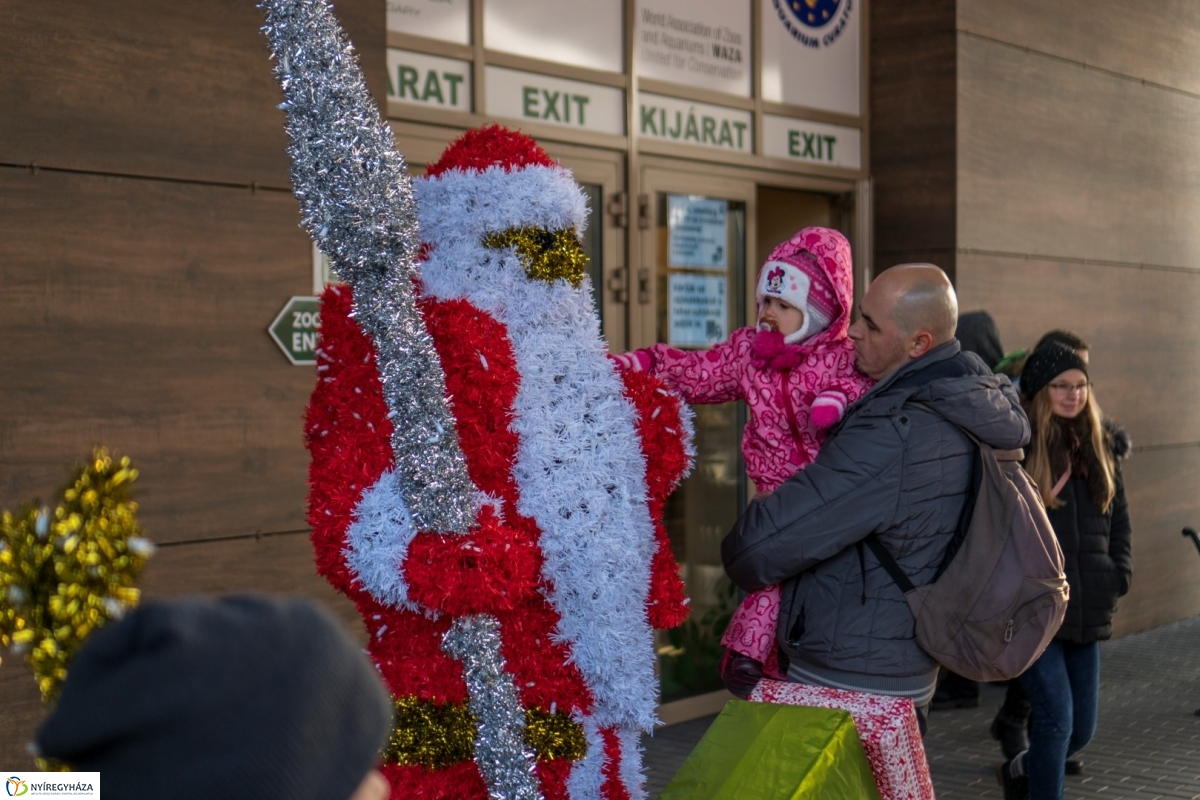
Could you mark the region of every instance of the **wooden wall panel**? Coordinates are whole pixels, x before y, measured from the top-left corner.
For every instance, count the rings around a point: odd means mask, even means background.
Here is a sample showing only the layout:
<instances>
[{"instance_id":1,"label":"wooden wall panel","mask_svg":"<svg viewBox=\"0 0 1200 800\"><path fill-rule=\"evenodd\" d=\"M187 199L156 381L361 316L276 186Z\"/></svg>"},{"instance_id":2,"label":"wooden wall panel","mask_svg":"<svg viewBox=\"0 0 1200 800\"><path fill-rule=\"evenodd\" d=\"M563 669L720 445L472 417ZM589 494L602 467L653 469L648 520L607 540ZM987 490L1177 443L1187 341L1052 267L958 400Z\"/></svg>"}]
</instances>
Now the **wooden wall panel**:
<instances>
[{"instance_id":1,"label":"wooden wall panel","mask_svg":"<svg viewBox=\"0 0 1200 800\"><path fill-rule=\"evenodd\" d=\"M271 594L300 594L315 600L335 614L356 639L366 645L366 630L351 600L333 589L316 571L312 546L307 532L162 546L149 561L140 584L146 597L165 599L196 595L216 596L247 592Z\"/></svg>"},{"instance_id":2,"label":"wooden wall panel","mask_svg":"<svg viewBox=\"0 0 1200 800\"><path fill-rule=\"evenodd\" d=\"M958 25L960 29L1121 74L1200 94L1200 5L1191 0L1158 0L1152 3L1131 3L1124 0L1004 0L959 0L958 5Z\"/></svg>"},{"instance_id":3,"label":"wooden wall panel","mask_svg":"<svg viewBox=\"0 0 1200 800\"><path fill-rule=\"evenodd\" d=\"M1180 536L1182 527L1200 527L1200 493L1196 484L1200 478L1200 447L1192 446L1136 453L1125 465L1124 472L1133 528L1134 572L1130 593L1120 601L1114 624L1114 635L1119 636L1158 626L1200 614L1200 558L1192 542Z\"/></svg>"},{"instance_id":4,"label":"wooden wall panel","mask_svg":"<svg viewBox=\"0 0 1200 800\"><path fill-rule=\"evenodd\" d=\"M922 38L938 32L953 32L956 28L956 7L958 0L909 0L903 3L890 3L877 1L870 3L870 33L873 41L892 38Z\"/></svg>"},{"instance_id":5,"label":"wooden wall panel","mask_svg":"<svg viewBox=\"0 0 1200 800\"><path fill-rule=\"evenodd\" d=\"M928 1L917 4L911 15L907 4L871 3L870 83L870 159L873 183L875 270L906 260L913 251L941 251L940 265L953 275L955 239L955 44L953 3Z\"/></svg>"},{"instance_id":6,"label":"wooden wall panel","mask_svg":"<svg viewBox=\"0 0 1200 800\"><path fill-rule=\"evenodd\" d=\"M315 575L303 517L307 456L302 445L302 411L315 379L311 369L290 366L265 331L289 296L311 294L311 244L299 229L297 204L288 191L243 190L215 184L287 187L286 140L259 10L243 0L166 4L140 0L93 4L45 0L5 6L0 18L0 287L0 330L6 343L0 366L0 508L37 496L50 499L70 464L101 442L134 457L140 468L141 519L150 537L163 544L142 581L148 597L243 591L301 592L331 607L361 642L365 632L351 605ZM41 705L27 668L13 656L0 667L0 763L29 768L25 747L41 717ZM385 4L380 0L339 0L336 13L360 54L372 94L385 98ZM238 534L301 531L257 538Z\"/></svg>"},{"instance_id":7,"label":"wooden wall panel","mask_svg":"<svg viewBox=\"0 0 1200 800\"><path fill-rule=\"evenodd\" d=\"M1200 237L1195 224L1200 208L1200 100L960 34L958 53L958 248L1200 268Z\"/></svg>"},{"instance_id":8,"label":"wooden wall panel","mask_svg":"<svg viewBox=\"0 0 1200 800\"><path fill-rule=\"evenodd\" d=\"M1200 347L1200 318L1194 310L1200 305L1200 272L1152 270L964 254L960 254L958 284L960 310L986 309L996 318L1005 348L1031 347L1048 329L1063 328L1075 332L1092 346L1090 375L1097 384L1097 399L1108 415L1122 422L1129 430L1137 447L1200 442Z\"/></svg>"},{"instance_id":9,"label":"wooden wall panel","mask_svg":"<svg viewBox=\"0 0 1200 800\"><path fill-rule=\"evenodd\" d=\"M311 294L311 252L290 193L241 190L201 185L0 168L0 329L6 345L0 363L0 508L35 495L45 497L62 482L66 468L100 442L134 457L142 471L139 495L145 529L159 542L303 528L307 455L302 442L302 413L315 379L311 368L291 366L265 331L290 296Z\"/></svg>"},{"instance_id":10,"label":"wooden wall panel","mask_svg":"<svg viewBox=\"0 0 1200 800\"><path fill-rule=\"evenodd\" d=\"M27 749L43 719L44 711L37 686L30 670L20 657L5 652L0 667L0 703L4 707L0 719L0 761L9 769L30 771L35 769L34 759Z\"/></svg>"},{"instance_id":11,"label":"wooden wall panel","mask_svg":"<svg viewBox=\"0 0 1200 800\"><path fill-rule=\"evenodd\" d=\"M0 104L5 117L0 129L0 163L45 165L71 169L224 182L285 186L289 184L280 97L271 72L261 12L248 0L208 0L198 3L163 3L156 0L123 0L119 3L82 3L66 0L5 4L0 36ZM385 101L386 60L385 3L381 0L341 0L336 12L359 52L374 96Z\"/></svg>"},{"instance_id":12,"label":"wooden wall panel","mask_svg":"<svg viewBox=\"0 0 1200 800\"><path fill-rule=\"evenodd\" d=\"M949 275L953 277L956 273L956 267L958 255L954 248L945 247L940 249L918 250L904 250L888 251L879 255L885 260L875 262L874 267L875 274L893 266L910 263L931 263L941 268Z\"/></svg>"},{"instance_id":13,"label":"wooden wall panel","mask_svg":"<svg viewBox=\"0 0 1200 800\"><path fill-rule=\"evenodd\" d=\"M348 632L365 645L366 633L360 618L349 600L336 592L314 571L312 550L307 535L283 535L162 547L149 562L141 582L145 597L164 599L194 595L212 596L248 592L281 595L299 594L310 597L333 612L345 625ZM9 768L33 769L32 759L26 750L44 716L44 711L29 669L19 656L7 656L0 668L0 720L0 762Z\"/></svg>"}]
</instances>

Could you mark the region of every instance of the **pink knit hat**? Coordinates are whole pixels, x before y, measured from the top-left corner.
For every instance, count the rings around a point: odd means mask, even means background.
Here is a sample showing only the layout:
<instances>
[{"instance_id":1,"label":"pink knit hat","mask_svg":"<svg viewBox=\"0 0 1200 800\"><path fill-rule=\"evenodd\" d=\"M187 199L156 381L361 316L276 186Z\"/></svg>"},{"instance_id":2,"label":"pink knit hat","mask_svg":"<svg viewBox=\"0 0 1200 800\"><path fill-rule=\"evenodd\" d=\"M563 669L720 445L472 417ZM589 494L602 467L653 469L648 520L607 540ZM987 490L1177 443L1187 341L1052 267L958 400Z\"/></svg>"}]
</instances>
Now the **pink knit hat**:
<instances>
[{"instance_id":1,"label":"pink knit hat","mask_svg":"<svg viewBox=\"0 0 1200 800\"><path fill-rule=\"evenodd\" d=\"M800 329L784 338L785 342L791 344L801 342L825 329L841 309L833 286L813 255L802 249L767 262L761 270L755 298L760 305L766 296L774 296L801 310L804 314L804 321Z\"/></svg>"}]
</instances>

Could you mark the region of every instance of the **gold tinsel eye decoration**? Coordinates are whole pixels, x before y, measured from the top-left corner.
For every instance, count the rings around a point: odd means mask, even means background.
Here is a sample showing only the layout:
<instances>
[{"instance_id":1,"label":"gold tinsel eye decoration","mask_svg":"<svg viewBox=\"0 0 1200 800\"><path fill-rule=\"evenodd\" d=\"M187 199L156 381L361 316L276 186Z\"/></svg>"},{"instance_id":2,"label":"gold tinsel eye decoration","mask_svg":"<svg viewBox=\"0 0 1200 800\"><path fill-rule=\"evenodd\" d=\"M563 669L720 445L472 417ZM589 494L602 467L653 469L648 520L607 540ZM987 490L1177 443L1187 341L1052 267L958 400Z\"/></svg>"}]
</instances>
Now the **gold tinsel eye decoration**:
<instances>
[{"instance_id":1,"label":"gold tinsel eye decoration","mask_svg":"<svg viewBox=\"0 0 1200 800\"><path fill-rule=\"evenodd\" d=\"M45 702L52 703L66 677L70 659L93 631L139 603L139 591L133 584L154 548L136 522L137 504L130 499L130 489L138 474L127 457L115 458L103 447L94 450L91 461L78 466L58 505L52 509L33 503L14 513L6 511L0 516L0 645L26 656Z\"/></svg>"},{"instance_id":2,"label":"gold tinsel eye decoration","mask_svg":"<svg viewBox=\"0 0 1200 800\"><path fill-rule=\"evenodd\" d=\"M485 247L494 249L515 248L530 278L551 283L560 278L565 279L576 288L581 283L588 260L581 247L574 228L550 231L538 226L520 228L512 228L485 236L483 242Z\"/></svg>"},{"instance_id":3,"label":"gold tinsel eye decoration","mask_svg":"<svg viewBox=\"0 0 1200 800\"><path fill-rule=\"evenodd\" d=\"M395 700L395 716L392 730L382 755L385 762L406 765L421 765L430 769L438 769L473 759L477 730L475 718L465 704L437 704L412 697L405 697ZM555 759L578 760L586 754L586 741L582 727L562 711L551 713L538 709L527 709L524 739L539 761Z\"/></svg>"}]
</instances>

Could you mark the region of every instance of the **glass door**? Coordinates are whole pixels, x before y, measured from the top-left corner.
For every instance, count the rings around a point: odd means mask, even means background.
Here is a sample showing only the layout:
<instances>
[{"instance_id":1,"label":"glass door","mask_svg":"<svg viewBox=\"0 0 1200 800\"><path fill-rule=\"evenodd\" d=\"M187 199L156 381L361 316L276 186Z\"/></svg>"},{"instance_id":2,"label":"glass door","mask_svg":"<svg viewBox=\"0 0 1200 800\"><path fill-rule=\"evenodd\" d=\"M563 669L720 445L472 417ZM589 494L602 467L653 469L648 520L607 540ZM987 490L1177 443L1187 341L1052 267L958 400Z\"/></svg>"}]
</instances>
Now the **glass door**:
<instances>
[{"instance_id":1,"label":"glass door","mask_svg":"<svg viewBox=\"0 0 1200 800\"><path fill-rule=\"evenodd\" d=\"M662 341L681 350L702 351L727 338L735 328L748 324L753 305L753 267L755 187L752 183L649 168L643 170L643 190L649 205L643 224L639 286L643 289L640 309L635 312L638 347ZM692 474L669 499L664 517L675 555L681 567L691 603L690 618L679 628L659 633L657 643L662 708L659 715L667 722L703 713L710 704L717 710L727 697L716 670L723 651L719 640L739 597L722 568L719 545L746 503L748 487L740 451L741 431L747 415L742 402L695 406L696 464Z\"/></svg>"}]
</instances>

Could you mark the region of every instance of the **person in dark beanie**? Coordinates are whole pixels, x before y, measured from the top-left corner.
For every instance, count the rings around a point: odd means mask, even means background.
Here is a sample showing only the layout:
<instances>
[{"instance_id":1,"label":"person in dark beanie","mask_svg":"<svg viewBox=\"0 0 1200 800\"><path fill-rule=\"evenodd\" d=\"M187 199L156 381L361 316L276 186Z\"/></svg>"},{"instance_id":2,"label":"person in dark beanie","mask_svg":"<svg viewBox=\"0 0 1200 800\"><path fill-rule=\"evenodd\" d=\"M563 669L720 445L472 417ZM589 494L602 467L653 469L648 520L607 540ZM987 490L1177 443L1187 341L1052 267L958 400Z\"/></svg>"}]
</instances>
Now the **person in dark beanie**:
<instances>
[{"instance_id":1,"label":"person in dark beanie","mask_svg":"<svg viewBox=\"0 0 1200 800\"><path fill-rule=\"evenodd\" d=\"M1030 706L1019 681L1010 681L1003 705L991 723L990 730L992 737L999 742L1005 759L1011 759L1029 747L1028 729ZM1085 365L1089 364L1090 346L1083 338L1072 332L1060 328L1046 333L1039 339L1032 352L1052 343L1063 345L1071 349ZM1106 417L1101 422L1109 440L1112 453L1118 464L1128 458L1132 450L1131 438L1127 431L1117 422ZM1067 759L1065 769L1066 775L1080 775L1083 770L1082 762L1078 758ZM1012 363L1017 370L1012 376L1020 389L1019 375L1029 354L1025 351L1018 351L1020 357Z\"/></svg>"},{"instance_id":2,"label":"person in dark beanie","mask_svg":"<svg viewBox=\"0 0 1200 800\"><path fill-rule=\"evenodd\" d=\"M1096 730L1099 686L1099 642L1110 637L1117 600L1129 590L1132 572L1131 527L1119 463L1093 394L1085 361L1070 347L1053 341L1034 351L1026 361L1021 378L1022 400L1033 431L1024 465L1046 506L1048 518L1062 549L1070 597L1064 622L1046 650L1019 679L1032 711L1028 749L1007 760L999 770L1006 800L1062 800L1067 761L1089 743Z\"/></svg>"},{"instance_id":3,"label":"person in dark beanie","mask_svg":"<svg viewBox=\"0 0 1200 800\"><path fill-rule=\"evenodd\" d=\"M357 646L330 615L307 600L238 596L228 598L149 602L93 634L73 660L59 700L36 736L38 754L60 760L79 771L99 771L105 797L119 800L281 798L288 800L385 800L389 785L374 768L390 728L391 702L376 673Z\"/></svg>"}]
</instances>

